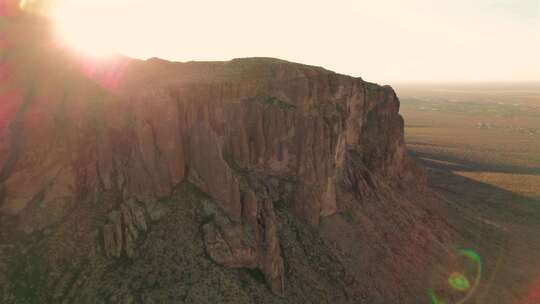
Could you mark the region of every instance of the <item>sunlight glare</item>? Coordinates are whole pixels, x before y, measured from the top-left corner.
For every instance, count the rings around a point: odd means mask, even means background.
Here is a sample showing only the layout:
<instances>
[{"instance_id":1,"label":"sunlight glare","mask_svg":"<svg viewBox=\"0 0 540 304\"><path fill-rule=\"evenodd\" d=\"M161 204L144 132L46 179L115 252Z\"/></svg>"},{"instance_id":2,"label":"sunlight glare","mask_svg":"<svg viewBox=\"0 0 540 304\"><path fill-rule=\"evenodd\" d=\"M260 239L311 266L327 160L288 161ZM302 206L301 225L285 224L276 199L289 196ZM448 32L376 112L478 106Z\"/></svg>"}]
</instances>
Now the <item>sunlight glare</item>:
<instances>
[{"instance_id":1,"label":"sunlight glare","mask_svg":"<svg viewBox=\"0 0 540 304\"><path fill-rule=\"evenodd\" d=\"M373 81L386 82L436 81L441 80L456 82L469 81L537 81L539 76L539 19L533 13L538 7L531 4L517 4L531 1L507 1L507 5L494 4L494 0L464 1L440 1L412 0L405 6L398 0L364 1L352 0L320 1L299 0L295 1L282 0L266 1L234 0L223 1L207 0L188 1L172 0L21 0L24 7L37 3L52 3L51 18L56 26L59 41L83 54L98 56L118 54L140 59L155 57L176 61L205 60L228 60L240 57L277 57L287 60L321 65L341 73L367 77ZM363 44L350 37L362 36ZM510 56L514 59L510 61L499 60Z\"/></svg>"},{"instance_id":2,"label":"sunlight glare","mask_svg":"<svg viewBox=\"0 0 540 304\"><path fill-rule=\"evenodd\" d=\"M129 12L125 11L127 6L125 2L136 2L125 0L64 0L57 3L49 14L52 20L60 43L65 46L83 54L93 57L108 57L117 54L119 50L119 44L128 32L123 29L129 16Z\"/></svg>"}]
</instances>

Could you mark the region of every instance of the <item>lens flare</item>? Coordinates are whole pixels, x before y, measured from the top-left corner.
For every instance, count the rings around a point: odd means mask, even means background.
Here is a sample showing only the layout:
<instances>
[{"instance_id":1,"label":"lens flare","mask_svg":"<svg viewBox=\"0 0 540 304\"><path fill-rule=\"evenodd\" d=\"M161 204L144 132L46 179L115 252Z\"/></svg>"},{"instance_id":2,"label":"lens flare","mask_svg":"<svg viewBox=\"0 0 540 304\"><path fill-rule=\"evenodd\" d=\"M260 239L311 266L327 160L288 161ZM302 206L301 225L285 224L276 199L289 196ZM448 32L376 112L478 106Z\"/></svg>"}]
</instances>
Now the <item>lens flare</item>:
<instances>
[{"instance_id":1,"label":"lens flare","mask_svg":"<svg viewBox=\"0 0 540 304\"><path fill-rule=\"evenodd\" d=\"M134 34L126 26L131 20L131 12L126 4L127 0L63 0L56 3L50 10L48 14L54 25L56 34L60 43L77 52L88 56L100 58L113 56L120 52L119 45L128 37L132 38ZM134 3L137 1L133 1L129 3Z\"/></svg>"},{"instance_id":2,"label":"lens flare","mask_svg":"<svg viewBox=\"0 0 540 304\"><path fill-rule=\"evenodd\" d=\"M19 1L18 2L18 6L20 10L31 13L42 15L46 15L49 10L54 6L56 2L61 0L21 0Z\"/></svg>"},{"instance_id":3,"label":"lens flare","mask_svg":"<svg viewBox=\"0 0 540 304\"><path fill-rule=\"evenodd\" d=\"M527 294L525 299L521 299L518 303L517 301L516 304L537 304L540 303L540 277L539 277L532 283Z\"/></svg>"},{"instance_id":4,"label":"lens flare","mask_svg":"<svg viewBox=\"0 0 540 304\"><path fill-rule=\"evenodd\" d=\"M469 281L465 276L464 274L456 272L455 272L450 275L448 281L451 287L457 290L461 291L465 291L469 289L470 289L470 285Z\"/></svg>"},{"instance_id":5,"label":"lens flare","mask_svg":"<svg viewBox=\"0 0 540 304\"><path fill-rule=\"evenodd\" d=\"M469 249L461 249L457 251L457 256L461 258L460 271L451 271L449 275L448 274L447 286L436 290L432 289L428 289L428 294L433 304L445 304L449 303L456 304L463 304L473 296L480 282L482 273L482 261L480 255L474 251Z\"/></svg>"}]
</instances>

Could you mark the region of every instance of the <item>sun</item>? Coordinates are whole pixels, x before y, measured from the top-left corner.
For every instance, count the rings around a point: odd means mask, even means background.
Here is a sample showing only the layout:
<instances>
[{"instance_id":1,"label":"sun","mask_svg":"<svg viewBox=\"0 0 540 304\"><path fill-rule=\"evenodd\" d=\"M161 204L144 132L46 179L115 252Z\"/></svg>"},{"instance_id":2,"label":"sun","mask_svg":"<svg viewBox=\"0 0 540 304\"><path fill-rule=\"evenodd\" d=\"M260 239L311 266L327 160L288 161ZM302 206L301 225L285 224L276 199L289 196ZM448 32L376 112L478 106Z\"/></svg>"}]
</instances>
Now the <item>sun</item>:
<instances>
[{"instance_id":1,"label":"sun","mask_svg":"<svg viewBox=\"0 0 540 304\"><path fill-rule=\"evenodd\" d=\"M121 42L126 39L126 35L129 31L125 30L126 19L129 19L129 0L57 0L48 13L49 17L52 21L59 42L69 48L86 55L94 57L107 57L120 53L119 47Z\"/></svg>"}]
</instances>

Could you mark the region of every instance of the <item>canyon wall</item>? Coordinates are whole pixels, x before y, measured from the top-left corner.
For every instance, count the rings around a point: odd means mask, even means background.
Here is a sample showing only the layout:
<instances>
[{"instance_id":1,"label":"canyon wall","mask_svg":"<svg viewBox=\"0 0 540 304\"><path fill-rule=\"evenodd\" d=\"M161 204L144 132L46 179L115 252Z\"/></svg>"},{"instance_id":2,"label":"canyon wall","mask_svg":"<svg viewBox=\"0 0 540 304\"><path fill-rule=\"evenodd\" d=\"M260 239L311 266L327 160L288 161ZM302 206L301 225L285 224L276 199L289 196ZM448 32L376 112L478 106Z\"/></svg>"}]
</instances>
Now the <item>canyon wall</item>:
<instances>
[{"instance_id":1,"label":"canyon wall","mask_svg":"<svg viewBox=\"0 0 540 304\"><path fill-rule=\"evenodd\" d=\"M47 41L19 35L22 25L29 27L26 33L42 32L39 26L20 23L16 34L5 28L4 37L10 48L3 49L0 115L0 215L13 229L31 234L73 221L73 214L101 218L86 227L93 232L89 249L112 259L132 259L152 223L163 217L168 211L160 202L169 198L182 183L190 182L208 196L201 230L206 252L213 261L225 267L259 269L272 293L286 295L286 273L279 233L281 225L276 215L276 205L285 206L299 222L324 231L338 214L366 212L367 220L383 216L369 238L387 234L414 235L407 243L437 241L443 232L418 227L429 215L421 203L395 197L402 192L421 192L425 185L424 174L407 155L403 132L404 123L399 113L399 101L391 87L378 85L316 67L268 58L250 58L221 62L199 62L177 63L156 59L144 61L122 58L102 62L81 60L50 46ZM327 236L339 241L334 230L340 224L332 224ZM360 223L355 229L369 231L369 225ZM383 202L378 210L372 201ZM387 222L397 221L391 229Z\"/></svg>"}]
</instances>

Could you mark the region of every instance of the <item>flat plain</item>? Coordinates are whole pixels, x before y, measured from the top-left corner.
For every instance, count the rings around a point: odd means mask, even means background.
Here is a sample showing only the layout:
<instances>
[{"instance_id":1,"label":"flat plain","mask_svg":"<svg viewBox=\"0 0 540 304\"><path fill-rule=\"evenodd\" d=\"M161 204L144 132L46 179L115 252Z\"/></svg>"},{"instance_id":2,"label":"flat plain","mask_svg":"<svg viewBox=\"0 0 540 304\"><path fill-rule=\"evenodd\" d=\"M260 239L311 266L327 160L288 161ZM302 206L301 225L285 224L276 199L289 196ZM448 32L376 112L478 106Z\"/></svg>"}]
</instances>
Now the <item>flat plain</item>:
<instances>
[{"instance_id":1,"label":"flat plain","mask_svg":"<svg viewBox=\"0 0 540 304\"><path fill-rule=\"evenodd\" d=\"M491 83L493 84L399 85L395 87L401 102L401 111L406 123L405 130L408 149L425 166L430 185L447 203L448 220L462 239L455 247L475 250L482 258L483 268L479 285L470 299L465 303L540 303L540 83L516 84Z\"/></svg>"}]
</instances>

